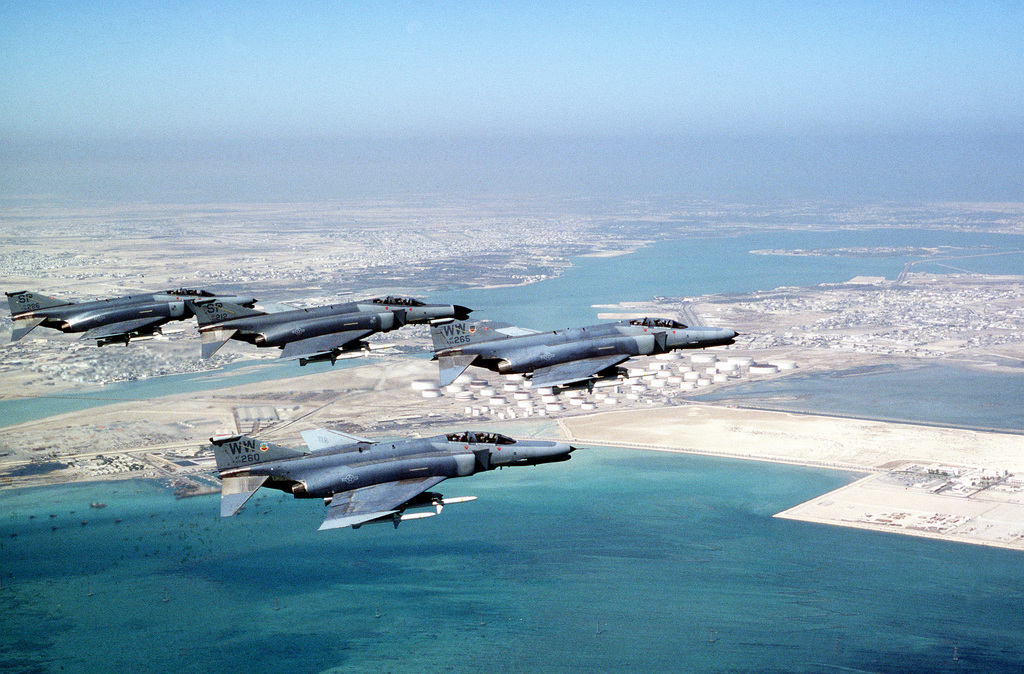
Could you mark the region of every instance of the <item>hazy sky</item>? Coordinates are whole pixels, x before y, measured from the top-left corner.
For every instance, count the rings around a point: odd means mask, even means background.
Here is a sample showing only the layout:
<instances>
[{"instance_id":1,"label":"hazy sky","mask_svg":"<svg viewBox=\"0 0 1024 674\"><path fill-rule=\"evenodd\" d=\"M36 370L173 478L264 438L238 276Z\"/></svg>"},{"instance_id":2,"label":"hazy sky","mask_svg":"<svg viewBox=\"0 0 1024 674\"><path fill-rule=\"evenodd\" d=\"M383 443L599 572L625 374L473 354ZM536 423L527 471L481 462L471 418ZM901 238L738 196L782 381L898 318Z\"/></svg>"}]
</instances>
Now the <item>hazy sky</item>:
<instances>
[{"instance_id":1,"label":"hazy sky","mask_svg":"<svg viewBox=\"0 0 1024 674\"><path fill-rule=\"evenodd\" d=\"M450 171L482 153L529 155L513 138L556 138L582 162L609 161L623 154L614 138L682 138L690 161L707 153L748 171L736 139L783 139L789 150L817 157L792 139L812 136L836 153L852 138L913 137L918 165L930 164L922 137L940 138L984 165L978 142L1004 148L995 163L1012 171L1024 128L1024 2L902 2L534 2L234 2L0 1L0 143L12 147L44 147L86 162L82 143L134 143L129 154L150 143L184 143L180 161L201 161L208 143L275 145L299 138L324 152L318 138L335 143L369 143L390 159L402 156L402 143L412 138L425 165L450 142ZM655 150L654 165L674 163ZM777 150L767 150L773 165L782 166ZM539 143L538 152L551 151L552 143Z\"/></svg>"}]
</instances>

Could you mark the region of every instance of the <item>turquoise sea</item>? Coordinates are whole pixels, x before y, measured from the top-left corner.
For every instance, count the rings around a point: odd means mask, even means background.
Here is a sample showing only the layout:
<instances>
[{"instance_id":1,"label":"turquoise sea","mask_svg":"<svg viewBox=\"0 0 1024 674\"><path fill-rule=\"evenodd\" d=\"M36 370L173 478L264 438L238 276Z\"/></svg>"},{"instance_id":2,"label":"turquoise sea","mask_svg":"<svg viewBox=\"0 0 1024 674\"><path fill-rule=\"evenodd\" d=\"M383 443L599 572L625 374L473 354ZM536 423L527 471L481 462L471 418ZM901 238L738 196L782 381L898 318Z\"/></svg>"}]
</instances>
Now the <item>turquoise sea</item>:
<instances>
[{"instance_id":1,"label":"turquoise sea","mask_svg":"<svg viewBox=\"0 0 1024 674\"><path fill-rule=\"evenodd\" d=\"M583 448L568 463L487 473L442 484L446 496L477 495L480 500L447 508L442 516L404 525L317 533L324 507L317 501L298 501L268 491L231 519L218 518L218 495L179 500L155 482L123 482L0 492L0 669L13 672L444 671L747 671L1015 672L1024 670L1024 558L1017 552L773 519L773 514L851 481L856 475L798 467L606 448ZM750 249L949 245L976 252L1024 250L1024 238L913 232L773 233L670 242L619 258L581 258L565 276L528 287L451 293L486 317L543 329L594 321L592 304L842 281L857 275L896 276L912 258L751 256ZM1019 378L1000 376L967 380L959 369L853 372L824 384L812 378L785 391L751 390L744 395L793 400L796 408L857 415L866 407L859 393L905 381L878 405L929 388L921 404L900 406L902 416L944 421L987 409L985 425L1019 429L1019 412L991 404L1020 399ZM995 273L1024 273L1020 253L961 259L956 267ZM172 393L213 386L202 377L166 378L158 385ZM146 394L135 382L117 391L118 397ZM946 396L934 394L954 379L961 382Z\"/></svg>"},{"instance_id":2,"label":"turquoise sea","mask_svg":"<svg viewBox=\"0 0 1024 674\"><path fill-rule=\"evenodd\" d=\"M852 475L784 466L614 449L586 449L567 463L487 473L446 484L446 495L478 495L479 501L450 507L439 517L403 525L318 533L323 505L267 493L234 518L221 520L216 495L178 501L152 483L133 482L0 493L3 572L0 669L16 672L541 671L758 671L1011 672L1024 668L1024 643L1020 635L1024 583L1020 553L774 519L772 514L850 481ZM100 510L88 507L94 499L108 504Z\"/></svg>"}]
</instances>

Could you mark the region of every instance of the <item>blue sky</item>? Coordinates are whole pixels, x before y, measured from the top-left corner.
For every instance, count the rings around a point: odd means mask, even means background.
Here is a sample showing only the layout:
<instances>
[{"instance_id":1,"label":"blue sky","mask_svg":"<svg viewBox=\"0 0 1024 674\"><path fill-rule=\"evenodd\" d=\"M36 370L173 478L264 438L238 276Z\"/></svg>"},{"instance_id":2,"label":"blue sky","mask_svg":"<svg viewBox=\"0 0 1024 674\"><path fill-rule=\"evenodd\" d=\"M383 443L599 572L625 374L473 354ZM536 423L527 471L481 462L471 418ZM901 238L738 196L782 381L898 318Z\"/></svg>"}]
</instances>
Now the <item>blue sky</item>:
<instances>
[{"instance_id":1,"label":"blue sky","mask_svg":"<svg viewBox=\"0 0 1024 674\"><path fill-rule=\"evenodd\" d=\"M0 141L11 143L102 141L365 139L500 137L775 137L907 134L970 137L1024 133L1024 3L1016 2L579 2L282 2L99 2L1 2L0 18Z\"/></svg>"}]
</instances>

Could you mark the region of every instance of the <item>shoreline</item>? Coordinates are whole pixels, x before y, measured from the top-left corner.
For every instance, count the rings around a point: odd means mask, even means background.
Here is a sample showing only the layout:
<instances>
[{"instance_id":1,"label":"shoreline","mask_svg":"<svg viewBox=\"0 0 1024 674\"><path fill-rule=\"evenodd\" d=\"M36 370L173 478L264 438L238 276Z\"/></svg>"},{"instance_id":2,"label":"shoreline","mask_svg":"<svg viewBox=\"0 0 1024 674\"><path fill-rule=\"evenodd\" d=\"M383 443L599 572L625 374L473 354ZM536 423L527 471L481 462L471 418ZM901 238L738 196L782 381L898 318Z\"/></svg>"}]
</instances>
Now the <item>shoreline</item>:
<instances>
[{"instance_id":1,"label":"shoreline","mask_svg":"<svg viewBox=\"0 0 1024 674\"><path fill-rule=\"evenodd\" d=\"M778 463L865 474L850 484L777 513L774 517L1024 551L1024 482L1013 475L1024 471L1024 434L983 431L944 426L713 406L696 402L685 406L626 412L607 412L558 420L563 432L571 443L712 456L720 458Z\"/></svg>"}]
</instances>

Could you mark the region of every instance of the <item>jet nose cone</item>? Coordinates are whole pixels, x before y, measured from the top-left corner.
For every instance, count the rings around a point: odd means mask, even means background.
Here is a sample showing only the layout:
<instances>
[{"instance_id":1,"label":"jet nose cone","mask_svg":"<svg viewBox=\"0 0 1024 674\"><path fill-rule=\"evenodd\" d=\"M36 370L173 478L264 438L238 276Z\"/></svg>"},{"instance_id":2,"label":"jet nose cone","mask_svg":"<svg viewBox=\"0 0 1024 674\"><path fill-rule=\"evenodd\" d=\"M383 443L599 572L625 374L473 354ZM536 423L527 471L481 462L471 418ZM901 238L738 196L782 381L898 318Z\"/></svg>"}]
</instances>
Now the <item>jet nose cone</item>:
<instances>
[{"instance_id":1,"label":"jet nose cone","mask_svg":"<svg viewBox=\"0 0 1024 674\"><path fill-rule=\"evenodd\" d=\"M457 320L464 320L468 319L469 315L473 310L467 307L460 305L454 305L454 315Z\"/></svg>"}]
</instances>

